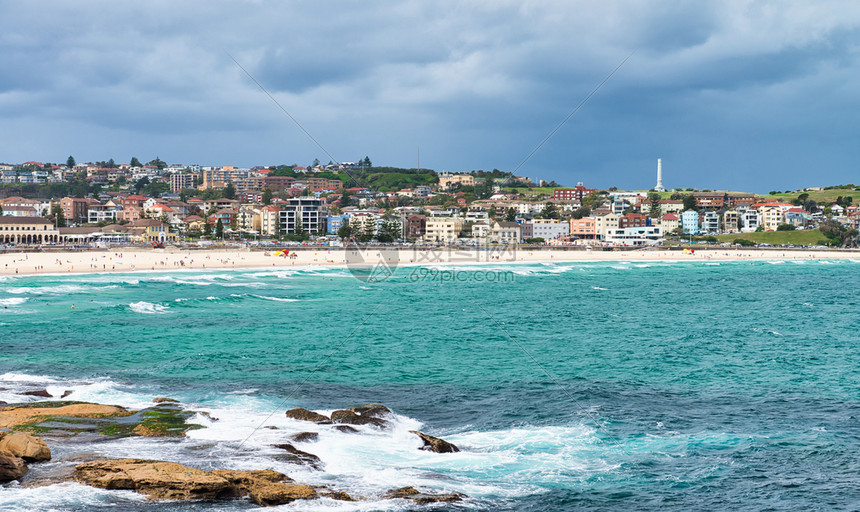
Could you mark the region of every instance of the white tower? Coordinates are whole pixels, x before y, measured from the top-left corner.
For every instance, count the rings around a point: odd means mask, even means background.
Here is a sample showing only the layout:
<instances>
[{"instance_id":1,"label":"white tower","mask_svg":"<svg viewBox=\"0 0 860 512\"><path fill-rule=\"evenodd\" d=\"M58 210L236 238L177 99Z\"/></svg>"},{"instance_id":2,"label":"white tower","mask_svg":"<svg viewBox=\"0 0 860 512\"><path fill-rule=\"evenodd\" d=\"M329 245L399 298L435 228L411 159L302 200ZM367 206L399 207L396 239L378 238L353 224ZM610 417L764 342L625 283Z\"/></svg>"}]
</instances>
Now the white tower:
<instances>
[{"instance_id":1,"label":"white tower","mask_svg":"<svg viewBox=\"0 0 860 512\"><path fill-rule=\"evenodd\" d=\"M657 182L654 188L657 192L664 192L665 190L662 183L662 165L661 158L657 158Z\"/></svg>"}]
</instances>

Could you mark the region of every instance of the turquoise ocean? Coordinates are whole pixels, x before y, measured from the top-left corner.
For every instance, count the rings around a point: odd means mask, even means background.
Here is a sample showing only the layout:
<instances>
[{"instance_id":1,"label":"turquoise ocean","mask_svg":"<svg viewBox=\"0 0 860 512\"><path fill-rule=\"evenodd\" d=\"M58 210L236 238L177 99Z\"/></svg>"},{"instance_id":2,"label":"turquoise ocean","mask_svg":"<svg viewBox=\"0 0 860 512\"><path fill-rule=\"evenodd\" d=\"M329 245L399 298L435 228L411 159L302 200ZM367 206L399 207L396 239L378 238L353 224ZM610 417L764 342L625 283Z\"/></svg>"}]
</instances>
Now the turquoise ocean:
<instances>
[{"instance_id":1,"label":"turquoise ocean","mask_svg":"<svg viewBox=\"0 0 860 512\"><path fill-rule=\"evenodd\" d=\"M51 444L55 461L30 468L35 473L63 464L76 453L169 460L201 468L276 469L304 483L325 485L370 499L354 503L321 500L284 505L283 510L858 510L860 501L860 260L803 261L547 263L402 267L388 280L368 283L344 268L263 269L12 277L0 278L0 400L12 403L37 399L19 393L44 388L56 396L71 390L69 399L147 408L156 396L176 397L190 410L209 412L189 420L205 426L178 440L136 437L97 443L71 441ZM130 491L108 491L67 483L34 487L13 483L0 486L0 510L256 510L248 501L181 503L151 502ZM356 435L286 419L283 411L297 406L324 412L371 402L385 403L394 413L393 428L382 431L366 425ZM322 458L324 472L275 459L275 445L293 432L318 430L319 441L295 445ZM410 485L429 491L458 491L469 497L460 503L424 506L381 498L386 490ZM438 454L421 451L413 428L458 444L460 453Z\"/></svg>"}]
</instances>

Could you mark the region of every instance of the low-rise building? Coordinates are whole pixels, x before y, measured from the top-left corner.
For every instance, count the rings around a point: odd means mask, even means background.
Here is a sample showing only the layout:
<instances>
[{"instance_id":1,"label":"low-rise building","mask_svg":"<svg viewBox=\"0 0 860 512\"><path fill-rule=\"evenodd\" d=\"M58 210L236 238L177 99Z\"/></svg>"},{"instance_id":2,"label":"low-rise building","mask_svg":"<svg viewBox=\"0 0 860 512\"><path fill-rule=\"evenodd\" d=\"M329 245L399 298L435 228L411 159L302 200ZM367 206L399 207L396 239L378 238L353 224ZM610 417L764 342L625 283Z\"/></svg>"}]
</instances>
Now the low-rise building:
<instances>
[{"instance_id":1,"label":"low-rise building","mask_svg":"<svg viewBox=\"0 0 860 512\"><path fill-rule=\"evenodd\" d=\"M456 185L467 186L475 186L475 181L474 176L470 174L457 174L443 173L439 175L439 188L445 190L451 188Z\"/></svg>"},{"instance_id":2,"label":"low-rise building","mask_svg":"<svg viewBox=\"0 0 860 512\"><path fill-rule=\"evenodd\" d=\"M463 219L458 217L429 217L425 219L425 233L423 238L424 242L446 244L451 243L458 239L461 230L463 226Z\"/></svg>"},{"instance_id":3,"label":"low-rise building","mask_svg":"<svg viewBox=\"0 0 860 512\"><path fill-rule=\"evenodd\" d=\"M700 224L699 226L700 216L696 210L684 210L681 215L681 223L684 234L693 235L698 235L700 232Z\"/></svg>"},{"instance_id":4,"label":"low-rise building","mask_svg":"<svg viewBox=\"0 0 860 512\"><path fill-rule=\"evenodd\" d=\"M740 216L738 211L734 210L728 210L723 212L722 217L722 231L725 233L734 233L740 231Z\"/></svg>"},{"instance_id":5,"label":"low-rise building","mask_svg":"<svg viewBox=\"0 0 860 512\"><path fill-rule=\"evenodd\" d=\"M570 222L566 221L550 219L534 219L520 225L521 229L521 238L541 238L546 240L553 239L570 234Z\"/></svg>"},{"instance_id":6,"label":"low-rise building","mask_svg":"<svg viewBox=\"0 0 860 512\"><path fill-rule=\"evenodd\" d=\"M720 232L720 217L719 213L712 211L707 211L702 214L700 219L701 225L701 233L715 234Z\"/></svg>"},{"instance_id":7,"label":"low-rise building","mask_svg":"<svg viewBox=\"0 0 860 512\"><path fill-rule=\"evenodd\" d=\"M519 243L522 238L520 224L514 222L498 221L494 221L491 226L489 237L489 242L510 245L515 245Z\"/></svg>"},{"instance_id":8,"label":"low-rise building","mask_svg":"<svg viewBox=\"0 0 860 512\"><path fill-rule=\"evenodd\" d=\"M604 238L607 232L611 229L619 229L619 223L620 217L613 213L607 213L607 214L595 216L595 232L598 239Z\"/></svg>"},{"instance_id":9,"label":"low-rise building","mask_svg":"<svg viewBox=\"0 0 860 512\"><path fill-rule=\"evenodd\" d=\"M305 233L314 234L320 234L325 232L327 212L324 208L321 199L306 197L298 197L296 198L291 198L281 204L282 208L279 214L279 228L281 233L287 233L292 234L296 233L297 226L301 223L302 229Z\"/></svg>"},{"instance_id":10,"label":"low-rise building","mask_svg":"<svg viewBox=\"0 0 860 512\"><path fill-rule=\"evenodd\" d=\"M589 217L584 217L580 219L570 219L569 223L570 227L569 234L578 238L588 240L597 239L596 224L595 218Z\"/></svg>"},{"instance_id":11,"label":"low-rise building","mask_svg":"<svg viewBox=\"0 0 860 512\"><path fill-rule=\"evenodd\" d=\"M643 226L639 227L632 227L620 229L612 229L608 231L605 237L605 242L617 245L628 246L637 246L654 244L663 238L663 233L660 226Z\"/></svg>"},{"instance_id":12,"label":"low-rise building","mask_svg":"<svg viewBox=\"0 0 860 512\"><path fill-rule=\"evenodd\" d=\"M581 181L574 188L558 188L553 191L553 199L560 200L576 201L581 202L583 198L588 196L595 192L595 190L585 187Z\"/></svg>"},{"instance_id":13,"label":"low-rise building","mask_svg":"<svg viewBox=\"0 0 860 512\"><path fill-rule=\"evenodd\" d=\"M33 216L29 217L9 216L0 216L0 244L37 244L60 243L59 231L54 226L52 222L42 217Z\"/></svg>"},{"instance_id":14,"label":"low-rise building","mask_svg":"<svg viewBox=\"0 0 860 512\"><path fill-rule=\"evenodd\" d=\"M676 230L680 227L680 220L679 216L675 213L667 213L660 218L660 225L663 233L671 233Z\"/></svg>"}]
</instances>

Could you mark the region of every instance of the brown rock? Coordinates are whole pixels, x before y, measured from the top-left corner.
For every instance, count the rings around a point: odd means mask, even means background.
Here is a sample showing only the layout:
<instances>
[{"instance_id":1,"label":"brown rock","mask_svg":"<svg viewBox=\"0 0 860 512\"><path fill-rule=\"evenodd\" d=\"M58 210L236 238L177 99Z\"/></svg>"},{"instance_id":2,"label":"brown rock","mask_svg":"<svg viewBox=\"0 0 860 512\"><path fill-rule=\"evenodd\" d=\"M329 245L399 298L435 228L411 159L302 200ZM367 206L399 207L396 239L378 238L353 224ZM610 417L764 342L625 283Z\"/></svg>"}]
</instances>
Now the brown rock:
<instances>
[{"instance_id":1,"label":"brown rock","mask_svg":"<svg viewBox=\"0 0 860 512\"><path fill-rule=\"evenodd\" d=\"M34 390L21 393L23 395L40 397L47 398L52 398L53 396L44 389L40 390Z\"/></svg>"},{"instance_id":2,"label":"brown rock","mask_svg":"<svg viewBox=\"0 0 860 512\"><path fill-rule=\"evenodd\" d=\"M350 410L362 416L367 417L381 418L392 413L392 411L382 404L374 403L367 404L351 408Z\"/></svg>"},{"instance_id":3,"label":"brown rock","mask_svg":"<svg viewBox=\"0 0 860 512\"><path fill-rule=\"evenodd\" d=\"M324 464L320 458L313 454L299 450L289 443L273 445L276 448L282 449L288 453L279 457L288 462L304 465L307 465L319 470L323 469Z\"/></svg>"},{"instance_id":4,"label":"brown rock","mask_svg":"<svg viewBox=\"0 0 860 512\"><path fill-rule=\"evenodd\" d=\"M291 480L283 474L270 470L247 471L219 470L208 472L168 462L133 459L90 462L75 467L75 480L86 484L107 489L129 489L159 499L186 500L201 499L221 499L248 496L256 504L266 506L280 505L299 499L312 499L318 496L311 486L293 484Z\"/></svg>"},{"instance_id":5,"label":"brown rock","mask_svg":"<svg viewBox=\"0 0 860 512\"><path fill-rule=\"evenodd\" d=\"M139 424L132 429L133 434L143 437L183 437L186 433L183 431L171 431L164 429L151 428L143 424Z\"/></svg>"},{"instance_id":6,"label":"brown rock","mask_svg":"<svg viewBox=\"0 0 860 512\"><path fill-rule=\"evenodd\" d=\"M290 436L290 439L296 442L313 442L319 440L319 434L316 432L299 432L301 433L294 434Z\"/></svg>"},{"instance_id":7,"label":"brown rock","mask_svg":"<svg viewBox=\"0 0 860 512\"><path fill-rule=\"evenodd\" d=\"M397 489L390 490L382 496L385 499L408 499L420 504L425 504L441 502L455 502L463 499L465 495L456 492L452 493L438 494L432 494L421 492L413 487L404 487Z\"/></svg>"},{"instance_id":8,"label":"brown rock","mask_svg":"<svg viewBox=\"0 0 860 512\"><path fill-rule=\"evenodd\" d=\"M255 504L263 506L274 506L288 503L300 499L314 499L318 497L316 491L311 487L306 485L302 485L278 483L270 483L257 486L249 490L248 495Z\"/></svg>"},{"instance_id":9,"label":"brown rock","mask_svg":"<svg viewBox=\"0 0 860 512\"><path fill-rule=\"evenodd\" d=\"M343 433L347 433L351 434L360 432L359 431L359 430L355 428L348 425L338 425L333 428Z\"/></svg>"},{"instance_id":10,"label":"brown rock","mask_svg":"<svg viewBox=\"0 0 860 512\"><path fill-rule=\"evenodd\" d=\"M66 390L61 396L61 398L65 398L72 394L73 392L73 390Z\"/></svg>"},{"instance_id":11,"label":"brown rock","mask_svg":"<svg viewBox=\"0 0 860 512\"><path fill-rule=\"evenodd\" d=\"M187 500L196 499L212 499L235 496L238 490L228 480L212 473L174 463L157 461L134 459L121 459L117 460L98 461L81 464L75 468L75 479L82 483L106 489L117 489L134 490L154 498Z\"/></svg>"},{"instance_id":12,"label":"brown rock","mask_svg":"<svg viewBox=\"0 0 860 512\"><path fill-rule=\"evenodd\" d=\"M295 408L290 410L286 411L286 416L293 419L313 422L319 424L328 424L332 423L331 419L321 414L302 408Z\"/></svg>"},{"instance_id":13,"label":"brown rock","mask_svg":"<svg viewBox=\"0 0 860 512\"><path fill-rule=\"evenodd\" d=\"M323 496L331 498L335 500L353 502L357 500L348 494L344 492L337 491L333 491L329 489L323 489L318 492Z\"/></svg>"},{"instance_id":14,"label":"brown rock","mask_svg":"<svg viewBox=\"0 0 860 512\"><path fill-rule=\"evenodd\" d=\"M312 499L317 497L316 492L308 486L291 484L292 480L284 474L269 470L246 471L226 470L216 470L211 472L223 478L238 488L239 495L248 495L255 504L266 506L273 506L288 503L297 499Z\"/></svg>"},{"instance_id":15,"label":"brown rock","mask_svg":"<svg viewBox=\"0 0 860 512\"><path fill-rule=\"evenodd\" d=\"M382 428L387 426L387 422L382 419L374 417L360 415L351 410L337 410L332 412L331 416L332 422L337 424L360 425L373 425Z\"/></svg>"},{"instance_id":16,"label":"brown rock","mask_svg":"<svg viewBox=\"0 0 860 512\"><path fill-rule=\"evenodd\" d=\"M157 397L152 400L152 402L157 404L162 403L179 403L179 401L175 399L163 397Z\"/></svg>"},{"instance_id":17,"label":"brown rock","mask_svg":"<svg viewBox=\"0 0 860 512\"><path fill-rule=\"evenodd\" d=\"M4 453L0 453L0 483L19 479L27 473L28 468L24 461L20 458L9 455Z\"/></svg>"},{"instance_id":18,"label":"brown rock","mask_svg":"<svg viewBox=\"0 0 860 512\"><path fill-rule=\"evenodd\" d=\"M337 410L331 413L331 421L335 423L354 425L373 425L380 428L384 428L388 426L388 422L383 418L391 413L390 409L380 404L372 403L343 410Z\"/></svg>"},{"instance_id":19,"label":"brown rock","mask_svg":"<svg viewBox=\"0 0 860 512\"><path fill-rule=\"evenodd\" d=\"M436 437L428 435L418 431L410 430L410 433L416 434L418 436L423 440L424 444L421 448L422 450L431 451L438 453L451 453L460 451L458 447L453 444Z\"/></svg>"},{"instance_id":20,"label":"brown rock","mask_svg":"<svg viewBox=\"0 0 860 512\"><path fill-rule=\"evenodd\" d=\"M105 405L88 403L74 403L60 402L39 404L41 406L22 406L0 407L0 428L9 428L33 422L45 417L51 416L90 418L99 418L131 415L135 413L120 406Z\"/></svg>"},{"instance_id":21,"label":"brown rock","mask_svg":"<svg viewBox=\"0 0 860 512\"><path fill-rule=\"evenodd\" d=\"M293 480L281 473L271 470L213 470L211 473L223 478L236 485L243 486L247 486L254 485L257 481L276 482L292 482Z\"/></svg>"},{"instance_id":22,"label":"brown rock","mask_svg":"<svg viewBox=\"0 0 860 512\"><path fill-rule=\"evenodd\" d=\"M409 498L412 496L419 494L419 491L412 486L389 490L383 497L387 499L400 498Z\"/></svg>"},{"instance_id":23,"label":"brown rock","mask_svg":"<svg viewBox=\"0 0 860 512\"><path fill-rule=\"evenodd\" d=\"M6 454L10 456L20 458L27 462L47 461L51 459L51 454L50 450L44 441L40 438L26 433L17 432L8 434L0 438L0 454Z\"/></svg>"}]
</instances>

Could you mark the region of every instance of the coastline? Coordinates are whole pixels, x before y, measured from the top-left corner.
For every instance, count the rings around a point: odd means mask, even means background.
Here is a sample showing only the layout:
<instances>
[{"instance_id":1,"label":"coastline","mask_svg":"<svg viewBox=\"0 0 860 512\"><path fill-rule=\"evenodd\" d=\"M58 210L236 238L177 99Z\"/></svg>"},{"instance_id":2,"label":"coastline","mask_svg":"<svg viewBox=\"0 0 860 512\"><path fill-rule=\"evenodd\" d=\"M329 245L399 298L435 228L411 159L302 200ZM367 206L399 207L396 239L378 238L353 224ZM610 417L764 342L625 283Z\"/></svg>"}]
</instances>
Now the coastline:
<instances>
[{"instance_id":1,"label":"coastline","mask_svg":"<svg viewBox=\"0 0 860 512\"><path fill-rule=\"evenodd\" d=\"M567 250L562 248L514 249L499 248L488 250L445 248L397 248L369 249L363 257L353 249L320 247L316 248L290 248L291 257L276 256L276 249L265 251L245 248L191 249L172 248L160 249L124 247L112 249L93 249L81 251L25 252L7 252L0 254L0 275L47 275L52 274L195 270L247 268L289 268L319 266L345 266L366 261L372 263L382 257L399 265L446 264L505 264L530 262L649 261L709 261L799 260L834 259L860 259L860 251L839 250L749 249L718 248L696 249L693 253L662 248L623 251Z\"/></svg>"}]
</instances>

